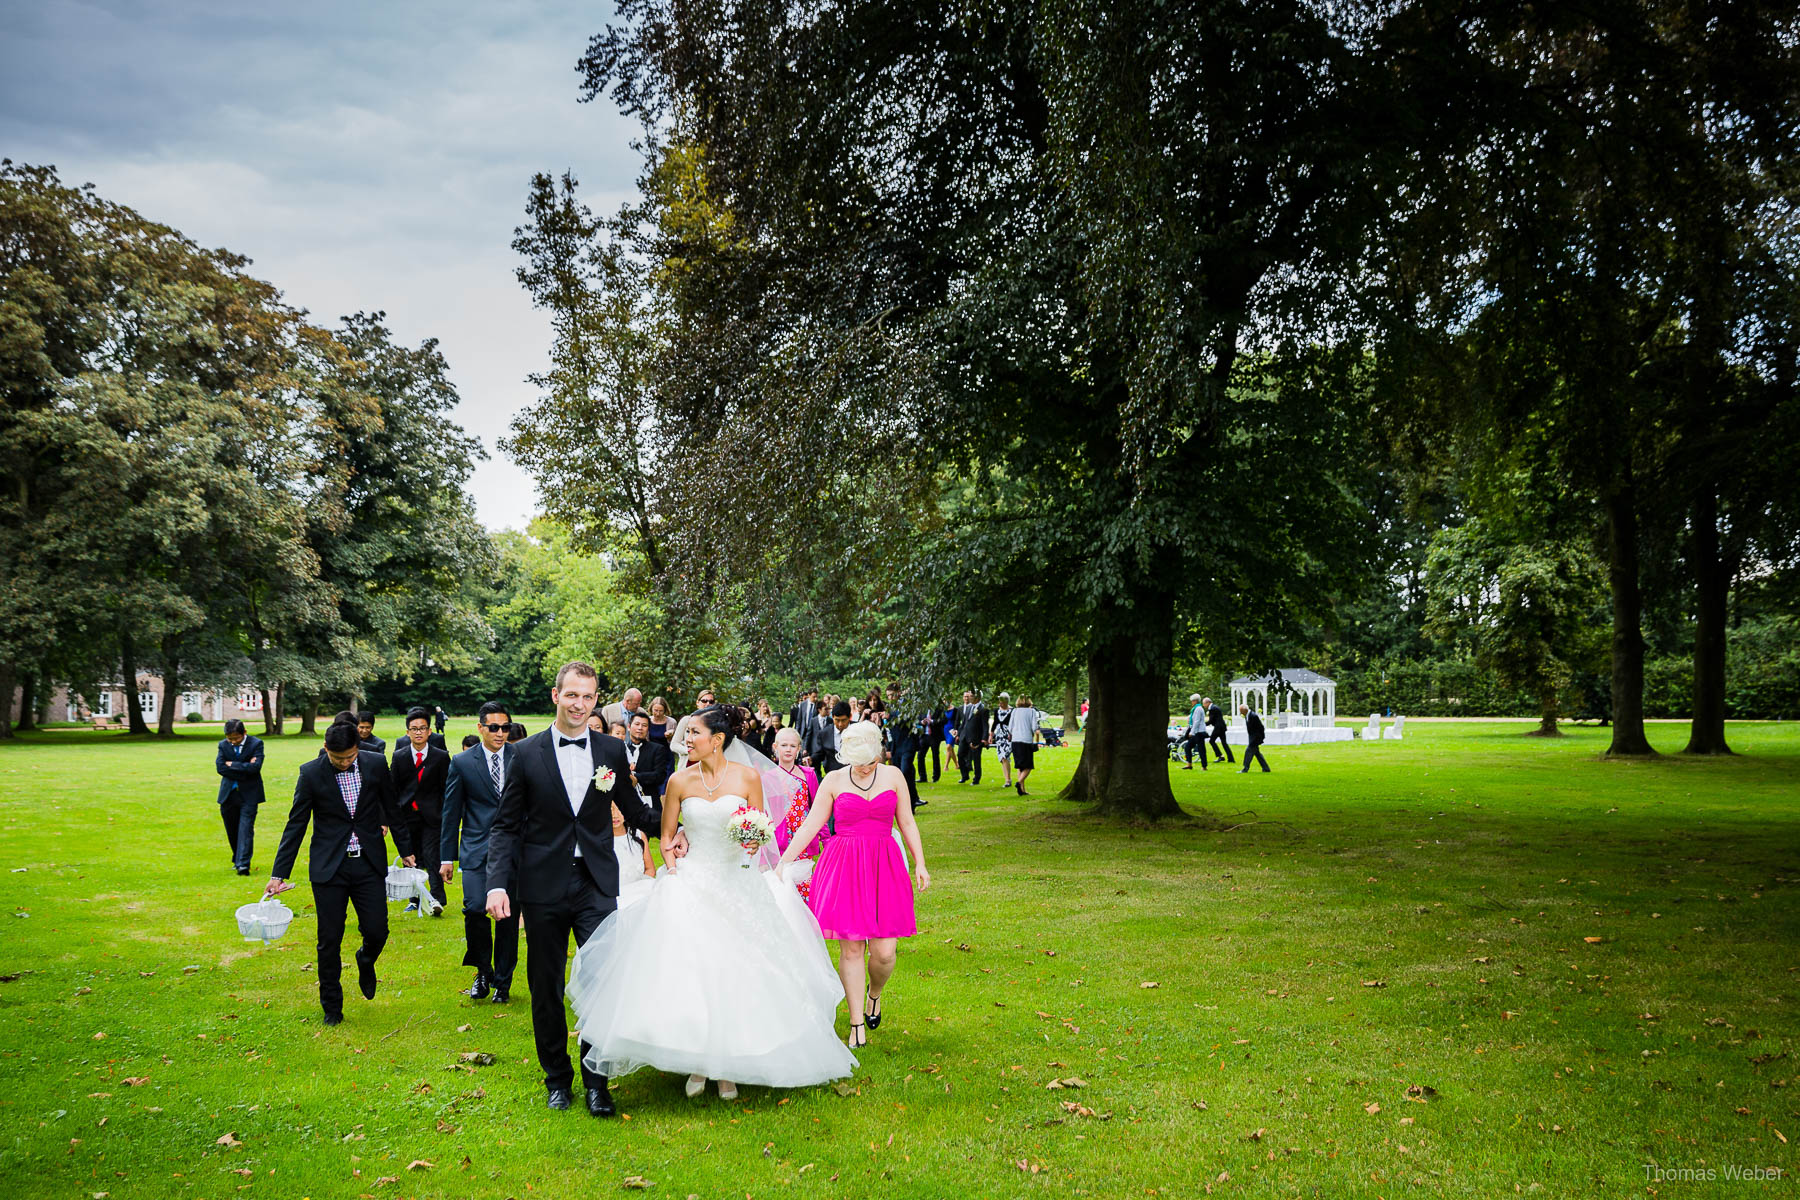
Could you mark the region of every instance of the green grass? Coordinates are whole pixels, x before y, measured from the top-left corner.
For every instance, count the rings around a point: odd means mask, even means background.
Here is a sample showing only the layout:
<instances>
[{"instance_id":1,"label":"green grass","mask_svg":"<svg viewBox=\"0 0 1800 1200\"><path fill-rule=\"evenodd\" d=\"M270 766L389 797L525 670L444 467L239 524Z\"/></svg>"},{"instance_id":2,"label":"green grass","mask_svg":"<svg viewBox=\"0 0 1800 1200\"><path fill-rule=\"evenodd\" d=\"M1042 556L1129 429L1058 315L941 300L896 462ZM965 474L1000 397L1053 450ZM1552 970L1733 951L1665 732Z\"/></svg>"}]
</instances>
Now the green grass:
<instances>
[{"instance_id":1,"label":"green grass","mask_svg":"<svg viewBox=\"0 0 1800 1200\"><path fill-rule=\"evenodd\" d=\"M1109 828L1047 798L1075 763L1074 750L1041 753L1036 797L939 784L920 818L935 879L853 1086L687 1101L678 1078L639 1072L616 1085L624 1122L545 1110L523 995L508 1009L461 998L460 923L395 916L375 1002L351 995L342 1027L322 1028L311 971L313 924L305 885L287 897L301 913L288 937L268 948L239 939L231 915L266 879L295 766L316 751L315 739L272 739L253 878L233 876L215 807L210 733L163 744L70 729L0 746L0 880L5 888L0 994L0 1182L18 1197L568 1196L619 1193L633 1175L668 1197L1148 1195L1466 1195L1645 1195L1645 1165L1722 1170L1733 1164L1800 1169L1786 1137L1800 1139L1800 1070L1795 1054L1800 878L1800 725L1734 725L1731 761L1605 762L1602 729L1548 743L1519 736L1522 724L1416 723L1405 742L1271 749L1275 774L1174 773L1180 799L1243 824L1231 831ZM497 1066L457 1070L459 1051L493 1052ZM1680 749L1683 726L1652 726L1659 749ZM1409 1084L1437 1089L1426 1103L1408 1099ZM1661 1184L1662 1195L1697 1194L1698 1185Z\"/></svg>"}]
</instances>

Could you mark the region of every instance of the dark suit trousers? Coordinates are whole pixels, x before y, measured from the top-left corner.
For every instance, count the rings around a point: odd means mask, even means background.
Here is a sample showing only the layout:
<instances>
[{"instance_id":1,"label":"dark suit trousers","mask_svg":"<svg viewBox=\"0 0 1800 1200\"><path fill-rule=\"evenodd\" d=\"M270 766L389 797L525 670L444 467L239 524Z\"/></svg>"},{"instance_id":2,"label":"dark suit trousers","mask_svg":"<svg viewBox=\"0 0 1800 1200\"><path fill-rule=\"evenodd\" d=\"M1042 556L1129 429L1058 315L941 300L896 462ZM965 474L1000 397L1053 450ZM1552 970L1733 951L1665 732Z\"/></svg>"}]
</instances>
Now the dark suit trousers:
<instances>
[{"instance_id":1,"label":"dark suit trousers","mask_svg":"<svg viewBox=\"0 0 1800 1200\"><path fill-rule=\"evenodd\" d=\"M982 764L982 745L972 742L967 744L959 743L958 750L959 766L963 782L968 782L972 773L974 784L981 783Z\"/></svg>"},{"instance_id":2,"label":"dark suit trousers","mask_svg":"<svg viewBox=\"0 0 1800 1200\"><path fill-rule=\"evenodd\" d=\"M1195 755L1195 748L1199 748L1199 758L1203 771L1208 767L1207 739L1204 726L1187 731L1182 740L1182 745L1185 762L1191 765Z\"/></svg>"},{"instance_id":3,"label":"dark suit trousers","mask_svg":"<svg viewBox=\"0 0 1800 1200\"><path fill-rule=\"evenodd\" d=\"M917 785L914 777L913 762L919 751L918 743L911 737L897 738L893 747L894 765L900 767L907 782L912 806L916 808L920 800Z\"/></svg>"},{"instance_id":4,"label":"dark suit trousers","mask_svg":"<svg viewBox=\"0 0 1800 1200\"><path fill-rule=\"evenodd\" d=\"M1260 743L1253 743L1248 745L1244 753L1243 765L1241 771L1245 772L1249 770L1252 761L1258 762L1265 773L1271 770L1261 751Z\"/></svg>"},{"instance_id":5,"label":"dark suit trousers","mask_svg":"<svg viewBox=\"0 0 1800 1200\"><path fill-rule=\"evenodd\" d=\"M250 866L253 852L254 826L259 804L242 802L242 789L234 789L220 806L221 816L232 852L234 868L246 869Z\"/></svg>"},{"instance_id":6,"label":"dark suit trousers","mask_svg":"<svg viewBox=\"0 0 1800 1200\"><path fill-rule=\"evenodd\" d=\"M465 931L465 954L463 964L474 968L495 984L510 989L518 959L520 909L515 895L508 893L513 915L505 920L491 923L485 911L487 887L485 867L464 871L462 876L465 898L463 908Z\"/></svg>"},{"instance_id":7,"label":"dark suit trousers","mask_svg":"<svg viewBox=\"0 0 1800 1200\"><path fill-rule=\"evenodd\" d=\"M1223 750L1223 759L1228 762L1236 762L1231 747L1226 737L1226 732L1215 728L1208 739L1215 756L1219 756L1221 746Z\"/></svg>"},{"instance_id":8,"label":"dark suit trousers","mask_svg":"<svg viewBox=\"0 0 1800 1200\"><path fill-rule=\"evenodd\" d=\"M406 824L415 850L417 866L428 873L431 894L441 904L446 903L447 895L439 872L441 848L441 815L434 818L419 810L405 809L401 815Z\"/></svg>"},{"instance_id":9,"label":"dark suit trousers","mask_svg":"<svg viewBox=\"0 0 1800 1200\"><path fill-rule=\"evenodd\" d=\"M317 916L317 966L320 1001L325 1012L342 1014L343 994L341 983L341 944L345 932L347 908L354 904L361 944L355 955L358 964L374 964L389 937L385 887L385 868L369 855L345 859L331 881L312 884Z\"/></svg>"},{"instance_id":10,"label":"dark suit trousers","mask_svg":"<svg viewBox=\"0 0 1800 1200\"><path fill-rule=\"evenodd\" d=\"M614 903L600 892L583 866L570 871L570 882L561 900L524 906L527 953L526 977L530 993L532 1024L537 1053L547 1088L572 1088L573 1068L568 1051L568 1028L564 994L570 934L579 948L614 910ZM580 1067L585 1088L596 1089L607 1081L583 1063ZM585 1059L588 1043L580 1042L578 1049Z\"/></svg>"}]
</instances>

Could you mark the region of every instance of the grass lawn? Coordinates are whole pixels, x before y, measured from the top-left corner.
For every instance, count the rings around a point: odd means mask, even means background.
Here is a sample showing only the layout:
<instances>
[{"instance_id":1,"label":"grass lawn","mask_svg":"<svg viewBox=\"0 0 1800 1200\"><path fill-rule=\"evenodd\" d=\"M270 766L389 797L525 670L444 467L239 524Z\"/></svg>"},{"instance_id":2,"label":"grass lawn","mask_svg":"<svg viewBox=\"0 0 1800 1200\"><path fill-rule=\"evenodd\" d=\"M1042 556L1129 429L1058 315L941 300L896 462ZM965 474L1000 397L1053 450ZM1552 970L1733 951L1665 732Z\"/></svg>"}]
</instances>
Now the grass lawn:
<instances>
[{"instance_id":1,"label":"grass lawn","mask_svg":"<svg viewBox=\"0 0 1800 1200\"><path fill-rule=\"evenodd\" d=\"M1581 729L1554 743L1519 736L1524 724L1409 722L1407 741L1270 749L1273 775L1174 771L1181 801L1242 823L1231 831L1112 829L1046 798L1073 768L1076 750L1040 752L1035 797L1021 799L994 786L932 785L921 821L934 881L853 1084L783 1093L747 1086L739 1103L684 1098L680 1078L641 1072L614 1085L624 1121L545 1110L521 976L510 1008L466 999L460 921L393 917L375 1002L349 991L344 1025L323 1028L311 969L314 925L305 883L285 897L300 913L288 937L268 947L239 939L231 916L266 880L297 764L317 751L316 738L272 739L252 878L234 876L213 798L212 731L164 744L67 729L0 744L0 909L0 1180L10 1197L559 1197L630 1192L681 1197L1300 1195L1700 1195L1709 1185L1646 1179L1646 1164L1693 1171L1780 1168L1769 1192L1792 1188L1799 1131L1800 725L1733 725L1730 761L1604 762L1605 730ZM1659 749L1679 750L1685 726L1652 725ZM465 1067L464 1051L493 1053L496 1066Z\"/></svg>"}]
</instances>

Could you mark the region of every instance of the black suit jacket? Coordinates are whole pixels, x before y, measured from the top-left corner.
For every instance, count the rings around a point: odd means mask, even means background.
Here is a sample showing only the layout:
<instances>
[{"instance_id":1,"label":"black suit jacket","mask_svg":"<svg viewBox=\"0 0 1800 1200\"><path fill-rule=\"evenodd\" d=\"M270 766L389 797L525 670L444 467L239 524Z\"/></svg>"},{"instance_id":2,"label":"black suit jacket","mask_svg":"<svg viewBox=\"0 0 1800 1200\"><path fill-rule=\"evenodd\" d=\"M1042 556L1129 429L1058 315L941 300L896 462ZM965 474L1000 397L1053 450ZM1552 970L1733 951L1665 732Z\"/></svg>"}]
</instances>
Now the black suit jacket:
<instances>
[{"instance_id":1,"label":"black suit jacket","mask_svg":"<svg viewBox=\"0 0 1800 1200\"><path fill-rule=\"evenodd\" d=\"M567 892L578 844L583 855L579 862L603 896L616 899L619 889L618 866L613 847L611 806L616 803L629 826L651 837L660 837L660 818L638 799L629 782L629 767L621 740L592 730L585 734L595 770L605 766L616 773L610 792L599 793L590 780L578 815L571 807L556 758L557 731L554 726L519 743L488 842L488 889L507 889L524 905L559 902Z\"/></svg>"},{"instance_id":2,"label":"black suit jacket","mask_svg":"<svg viewBox=\"0 0 1800 1200\"><path fill-rule=\"evenodd\" d=\"M1245 715L1245 722L1248 746L1256 746L1263 743L1265 734L1263 722L1255 710L1248 710Z\"/></svg>"},{"instance_id":3,"label":"black suit jacket","mask_svg":"<svg viewBox=\"0 0 1800 1200\"><path fill-rule=\"evenodd\" d=\"M1209 709L1206 716L1206 725L1218 735L1224 735L1227 730L1227 722L1221 707L1215 703Z\"/></svg>"},{"instance_id":4,"label":"black suit jacket","mask_svg":"<svg viewBox=\"0 0 1800 1200\"><path fill-rule=\"evenodd\" d=\"M427 822L438 822L441 818L450 759L447 752L428 743L422 773L416 764L410 739L401 743L392 758L391 774L397 807L404 813L416 812Z\"/></svg>"},{"instance_id":5,"label":"black suit jacket","mask_svg":"<svg viewBox=\"0 0 1800 1200\"><path fill-rule=\"evenodd\" d=\"M661 815L660 800L668 779L674 769L672 756L666 744L647 739L638 752L637 777L659 820Z\"/></svg>"},{"instance_id":6,"label":"black suit jacket","mask_svg":"<svg viewBox=\"0 0 1800 1200\"><path fill-rule=\"evenodd\" d=\"M486 864L492 826L499 810L500 796L495 792L484 747L475 746L454 756L447 770L440 835L440 862L458 861L467 870L482 870ZM501 750L503 779L515 768L516 747L508 743Z\"/></svg>"},{"instance_id":7,"label":"black suit jacket","mask_svg":"<svg viewBox=\"0 0 1800 1200\"><path fill-rule=\"evenodd\" d=\"M984 704L977 702L971 711L966 714L961 706L956 709L957 731L957 746L979 746L987 740L989 729L989 713Z\"/></svg>"},{"instance_id":8,"label":"black suit jacket","mask_svg":"<svg viewBox=\"0 0 1800 1200\"><path fill-rule=\"evenodd\" d=\"M331 761L320 757L301 766L296 782L294 800L277 852L272 877L289 879L309 820L314 824L309 856L309 878L313 883L328 882L342 866L352 830L357 836L364 856L383 868L388 858L382 827L386 824L393 833L398 853L404 857L413 854L410 837L399 821L390 775L377 755L359 754L356 769L361 772L362 785L354 820L345 805Z\"/></svg>"},{"instance_id":9,"label":"black suit jacket","mask_svg":"<svg viewBox=\"0 0 1800 1200\"><path fill-rule=\"evenodd\" d=\"M263 742L253 735L247 735L241 746L233 748L228 739L221 739L218 744L216 759L216 771L221 778L216 801L222 805L231 797L234 783L241 804L261 805L265 795L260 771L266 760Z\"/></svg>"},{"instance_id":10,"label":"black suit jacket","mask_svg":"<svg viewBox=\"0 0 1800 1200\"><path fill-rule=\"evenodd\" d=\"M361 741L360 748L365 751L385 755L386 751L386 743L384 739L371 735L370 737Z\"/></svg>"}]
</instances>

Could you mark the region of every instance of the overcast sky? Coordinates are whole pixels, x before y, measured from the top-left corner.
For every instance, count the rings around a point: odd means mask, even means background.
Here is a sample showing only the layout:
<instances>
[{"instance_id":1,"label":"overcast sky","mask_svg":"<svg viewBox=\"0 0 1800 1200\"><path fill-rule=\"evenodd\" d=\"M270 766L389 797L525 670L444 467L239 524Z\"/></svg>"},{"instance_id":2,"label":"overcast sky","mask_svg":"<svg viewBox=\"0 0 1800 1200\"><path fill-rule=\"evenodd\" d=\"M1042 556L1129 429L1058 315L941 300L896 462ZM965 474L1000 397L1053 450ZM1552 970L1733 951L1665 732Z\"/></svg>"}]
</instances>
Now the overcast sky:
<instances>
[{"instance_id":1,"label":"overcast sky","mask_svg":"<svg viewBox=\"0 0 1800 1200\"><path fill-rule=\"evenodd\" d=\"M326 325L356 310L385 310L395 335L409 344L438 337L463 400L457 418L490 452L469 485L488 526L522 526L536 507L532 481L497 450L513 413L534 395L524 377L545 363L549 325L516 284L510 241L532 172L574 170L591 205L609 211L633 192L637 161L628 144L636 130L604 101L578 104L575 59L611 16L611 5L501 0L318 0L282 5L235 0L0 0L0 157L56 166L66 184L94 183L101 194L208 245L228 248L254 259L253 270Z\"/></svg>"}]
</instances>

